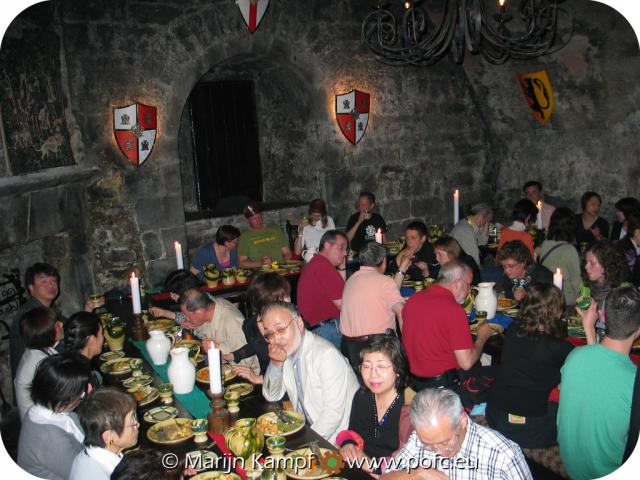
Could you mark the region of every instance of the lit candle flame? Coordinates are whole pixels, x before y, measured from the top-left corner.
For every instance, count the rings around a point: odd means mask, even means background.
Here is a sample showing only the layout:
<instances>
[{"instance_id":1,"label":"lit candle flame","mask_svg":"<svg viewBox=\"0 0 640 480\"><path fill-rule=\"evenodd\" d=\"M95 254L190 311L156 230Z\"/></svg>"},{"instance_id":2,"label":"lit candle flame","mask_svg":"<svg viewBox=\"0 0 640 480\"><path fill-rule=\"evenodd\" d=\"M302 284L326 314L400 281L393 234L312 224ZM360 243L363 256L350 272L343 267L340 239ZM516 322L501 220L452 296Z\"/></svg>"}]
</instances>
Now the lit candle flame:
<instances>
[{"instance_id":1,"label":"lit candle flame","mask_svg":"<svg viewBox=\"0 0 640 480\"><path fill-rule=\"evenodd\" d=\"M131 274L131 278L136 278L135 272L132 272Z\"/></svg>"},{"instance_id":2,"label":"lit candle flame","mask_svg":"<svg viewBox=\"0 0 640 480\"><path fill-rule=\"evenodd\" d=\"M541 201L538 201L536 207L537 205L537 207L539 211L542 207L542 205Z\"/></svg>"},{"instance_id":3,"label":"lit candle flame","mask_svg":"<svg viewBox=\"0 0 640 480\"><path fill-rule=\"evenodd\" d=\"M498 0L498 4L500 8L503 8L505 6L506 0Z\"/></svg>"}]
</instances>

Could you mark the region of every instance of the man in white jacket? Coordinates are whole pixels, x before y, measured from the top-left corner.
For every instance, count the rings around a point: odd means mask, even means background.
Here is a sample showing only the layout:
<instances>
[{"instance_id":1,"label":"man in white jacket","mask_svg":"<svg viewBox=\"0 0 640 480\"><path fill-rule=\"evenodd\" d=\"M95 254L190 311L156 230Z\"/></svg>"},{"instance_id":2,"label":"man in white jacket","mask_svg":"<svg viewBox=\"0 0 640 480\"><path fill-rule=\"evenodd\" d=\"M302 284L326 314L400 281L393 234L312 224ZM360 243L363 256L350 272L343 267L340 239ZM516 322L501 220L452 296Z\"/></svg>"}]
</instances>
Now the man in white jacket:
<instances>
[{"instance_id":1,"label":"man in white jacket","mask_svg":"<svg viewBox=\"0 0 640 480\"><path fill-rule=\"evenodd\" d=\"M355 373L346 359L330 342L305 330L303 320L294 305L286 302L273 302L263 309L261 320L265 337L269 345L270 363L264 376L263 395L269 401L280 401L286 392L294 408L305 415L311 428L328 441L334 444L337 433L348 428L352 399L359 386Z\"/></svg>"}]
</instances>

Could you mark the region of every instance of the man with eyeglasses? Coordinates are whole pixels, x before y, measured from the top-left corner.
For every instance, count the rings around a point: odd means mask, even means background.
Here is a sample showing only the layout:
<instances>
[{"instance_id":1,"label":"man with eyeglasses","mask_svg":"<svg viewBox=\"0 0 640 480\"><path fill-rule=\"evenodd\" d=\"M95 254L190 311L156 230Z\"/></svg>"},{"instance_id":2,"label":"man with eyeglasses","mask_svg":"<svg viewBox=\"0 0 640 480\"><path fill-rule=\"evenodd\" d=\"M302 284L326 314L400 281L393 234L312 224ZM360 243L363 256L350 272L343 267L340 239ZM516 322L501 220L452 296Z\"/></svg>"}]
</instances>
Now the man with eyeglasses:
<instances>
[{"instance_id":1,"label":"man with eyeglasses","mask_svg":"<svg viewBox=\"0 0 640 480\"><path fill-rule=\"evenodd\" d=\"M342 303L342 298L346 275L346 258L348 250L348 241L345 234L336 230L329 230L323 234L319 244L319 251L303 269L298 282L297 291L297 304L309 330L326 339L339 349L341 345L341 335L338 325Z\"/></svg>"},{"instance_id":2,"label":"man with eyeglasses","mask_svg":"<svg viewBox=\"0 0 640 480\"><path fill-rule=\"evenodd\" d=\"M487 479L530 480L532 476L523 454L519 446L499 433L475 423L468 417L457 394L449 389L426 389L416 394L411 404L410 415L414 429L403 448L387 464L387 468L381 478L385 480L425 479Z\"/></svg>"},{"instance_id":3,"label":"man with eyeglasses","mask_svg":"<svg viewBox=\"0 0 640 480\"><path fill-rule=\"evenodd\" d=\"M268 343L270 362L264 376L263 395L267 401L279 401L287 394L296 411L303 413L310 427L329 442L334 443L337 433L348 428L352 399L359 386L355 373L345 358L326 340L305 329L302 318L294 305L290 303L278 301L268 304L261 312L261 320L264 336Z\"/></svg>"}]
</instances>

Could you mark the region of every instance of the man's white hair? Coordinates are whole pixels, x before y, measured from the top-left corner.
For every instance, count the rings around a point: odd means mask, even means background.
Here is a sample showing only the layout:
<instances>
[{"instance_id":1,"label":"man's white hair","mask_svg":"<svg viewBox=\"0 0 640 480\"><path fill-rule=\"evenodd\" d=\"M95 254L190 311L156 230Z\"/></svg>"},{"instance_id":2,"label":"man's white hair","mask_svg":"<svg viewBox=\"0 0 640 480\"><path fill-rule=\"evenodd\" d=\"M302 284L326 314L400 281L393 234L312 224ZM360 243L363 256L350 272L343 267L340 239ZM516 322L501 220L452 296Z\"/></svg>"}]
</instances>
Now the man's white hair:
<instances>
[{"instance_id":1,"label":"man's white hair","mask_svg":"<svg viewBox=\"0 0 640 480\"><path fill-rule=\"evenodd\" d=\"M450 285L457 281L463 280L468 273L473 273L470 267L466 264L457 260L452 260L446 264L441 267L439 273L438 278L438 282Z\"/></svg>"},{"instance_id":2,"label":"man's white hair","mask_svg":"<svg viewBox=\"0 0 640 480\"><path fill-rule=\"evenodd\" d=\"M432 426L439 422L443 417L449 419L452 428L455 429L459 427L461 415L463 411L463 407L459 397L456 393L451 390L443 388L436 389L428 388L417 393L411 404L410 411L411 420L414 427L425 426Z\"/></svg>"}]
</instances>

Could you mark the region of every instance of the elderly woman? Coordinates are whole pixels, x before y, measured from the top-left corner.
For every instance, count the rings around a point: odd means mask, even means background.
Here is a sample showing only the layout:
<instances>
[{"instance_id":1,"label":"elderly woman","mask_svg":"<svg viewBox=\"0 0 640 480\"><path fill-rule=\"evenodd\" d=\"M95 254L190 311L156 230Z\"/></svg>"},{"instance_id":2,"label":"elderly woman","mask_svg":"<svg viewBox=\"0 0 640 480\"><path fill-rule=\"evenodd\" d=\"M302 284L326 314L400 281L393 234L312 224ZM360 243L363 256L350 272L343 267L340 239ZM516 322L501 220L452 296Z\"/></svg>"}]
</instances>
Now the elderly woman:
<instances>
[{"instance_id":1,"label":"elderly woman","mask_svg":"<svg viewBox=\"0 0 640 480\"><path fill-rule=\"evenodd\" d=\"M504 226L500 232L500 241L498 247L499 249L506 243L510 241L519 240L525 244L533 257L534 255L534 248L533 239L527 230L530 225L536 221L538 210L535 204L530 199L520 199L514 206L512 213L512 222L508 227Z\"/></svg>"},{"instance_id":2,"label":"elderly woman","mask_svg":"<svg viewBox=\"0 0 640 480\"><path fill-rule=\"evenodd\" d=\"M243 359L256 355L260 366L260 375L255 374L250 367L242 365L234 365L233 370L237 375L246 379L255 384L262 384L264 374L269 364L268 344L263 335L262 324L259 318L259 313L266 304L276 301L291 301L290 295L291 287L288 281L273 271L257 274L247 289L247 297L252 314L243 322L242 329L246 338L247 344L235 351L228 354L222 354L223 361L239 362Z\"/></svg>"},{"instance_id":3,"label":"elderly woman","mask_svg":"<svg viewBox=\"0 0 640 480\"><path fill-rule=\"evenodd\" d=\"M215 236L215 241L211 244L205 245L196 252L195 257L191 265L190 271L204 282L203 271L207 264L213 264L220 272L226 268L233 268L238 266L238 259L237 248L239 243L240 231L236 227L229 225L223 225L217 229Z\"/></svg>"},{"instance_id":4,"label":"elderly woman","mask_svg":"<svg viewBox=\"0 0 640 480\"><path fill-rule=\"evenodd\" d=\"M333 219L327 215L326 203L321 199L315 199L309 204L308 216L301 219L298 226L298 234L295 242L294 249L296 255L302 255L304 259L308 262L318 250L320 240L326 231L335 229L335 225Z\"/></svg>"},{"instance_id":5,"label":"elderly woman","mask_svg":"<svg viewBox=\"0 0 640 480\"><path fill-rule=\"evenodd\" d=\"M557 404L547 400L550 393L560 382L560 370L573 347L569 342L563 340L565 330L561 319L564 312L564 299L561 291L556 286L533 283L526 287L527 293L522 303L519 317L510 325L505 334L500 371L489 393L486 411L486 417L490 426L525 448L545 448L557 445L557 430L556 426Z\"/></svg>"},{"instance_id":6,"label":"elderly woman","mask_svg":"<svg viewBox=\"0 0 640 480\"><path fill-rule=\"evenodd\" d=\"M18 449L18 465L33 476L54 480L68 480L75 456L83 450L84 433L73 410L77 407L87 392L91 391L91 373L85 361L80 358L78 354L64 353L46 358L38 365L31 387L31 396L34 404L24 417L20 433Z\"/></svg>"},{"instance_id":7,"label":"elderly woman","mask_svg":"<svg viewBox=\"0 0 640 480\"><path fill-rule=\"evenodd\" d=\"M623 239L628 233L627 224L629 215L630 216L640 217L640 202L638 199L631 197L626 197L619 200L615 203L615 219L613 223L611 234L611 241L615 243L616 242Z\"/></svg>"},{"instance_id":8,"label":"elderly woman","mask_svg":"<svg viewBox=\"0 0 640 480\"><path fill-rule=\"evenodd\" d=\"M30 391L32 381L38 364L46 357L59 354L55 347L63 338L63 327L56 310L45 307L37 307L23 315L20 320L20 331L23 342L27 348L21 358L14 382L14 390L20 418L23 418L33 403Z\"/></svg>"},{"instance_id":9,"label":"elderly woman","mask_svg":"<svg viewBox=\"0 0 640 480\"><path fill-rule=\"evenodd\" d=\"M575 234L578 245L585 243L591 245L598 241L604 240L609 237L609 225L607 221L599 216L602 200L600 194L590 191L583 194L581 201L582 213L575 216L577 225Z\"/></svg>"},{"instance_id":10,"label":"elderly woman","mask_svg":"<svg viewBox=\"0 0 640 480\"><path fill-rule=\"evenodd\" d=\"M139 424L136 415L136 401L129 395L113 388L105 388L94 392L85 399L79 407L77 412L85 434L84 442L85 448L75 457L70 474L70 480L109 480L113 471L122 459L122 450L133 446L137 443Z\"/></svg>"},{"instance_id":11,"label":"elderly woman","mask_svg":"<svg viewBox=\"0 0 640 480\"><path fill-rule=\"evenodd\" d=\"M434 241L434 250L437 261L441 267L454 260L458 260L467 265L472 269L473 275L472 285L477 285L481 280L481 274L480 269L473 258L464 252L457 240L450 236L445 235Z\"/></svg>"},{"instance_id":12,"label":"elderly woman","mask_svg":"<svg viewBox=\"0 0 640 480\"><path fill-rule=\"evenodd\" d=\"M563 276L563 289L566 305L572 306L579 294L581 280L580 261L578 253L575 247L575 232L576 228L575 215L569 208L559 207L551 216L545 240L542 244L539 254L539 263L555 273L559 269Z\"/></svg>"},{"instance_id":13,"label":"elderly woman","mask_svg":"<svg viewBox=\"0 0 640 480\"><path fill-rule=\"evenodd\" d=\"M348 429L339 433L335 440L344 459L389 457L400 445L401 423L409 423L408 408L404 408L404 390L408 373L408 363L400 340L394 335L377 335L371 337L361 350L359 368L363 386L354 395ZM372 471L371 466L366 463L362 467L368 471ZM403 428L403 433L407 435L409 428Z\"/></svg>"},{"instance_id":14,"label":"elderly woman","mask_svg":"<svg viewBox=\"0 0 640 480\"><path fill-rule=\"evenodd\" d=\"M504 272L501 285L506 297L520 301L524 298L526 294L525 287L532 282L539 282L545 284L552 284L553 278L552 272L542 265L533 262L532 256L528 248L520 240L514 240L505 244L497 253L496 259L501 265Z\"/></svg>"},{"instance_id":15,"label":"elderly woman","mask_svg":"<svg viewBox=\"0 0 640 480\"><path fill-rule=\"evenodd\" d=\"M104 337L101 324L97 314L82 311L78 312L71 316L64 326L64 336L66 351L80 353L86 360L88 364L91 364L91 360L102 352ZM95 389L102 385L102 375L96 370L92 370L92 384Z\"/></svg>"},{"instance_id":16,"label":"elderly woman","mask_svg":"<svg viewBox=\"0 0 640 480\"><path fill-rule=\"evenodd\" d=\"M436 261L434 249L428 240L427 227L423 222L416 221L408 224L405 230L405 247L399 253L396 258L390 265L390 271L395 272L406 258L411 260L410 266L406 272L412 280L417 279L417 280L428 277L437 278L439 267Z\"/></svg>"}]
</instances>

